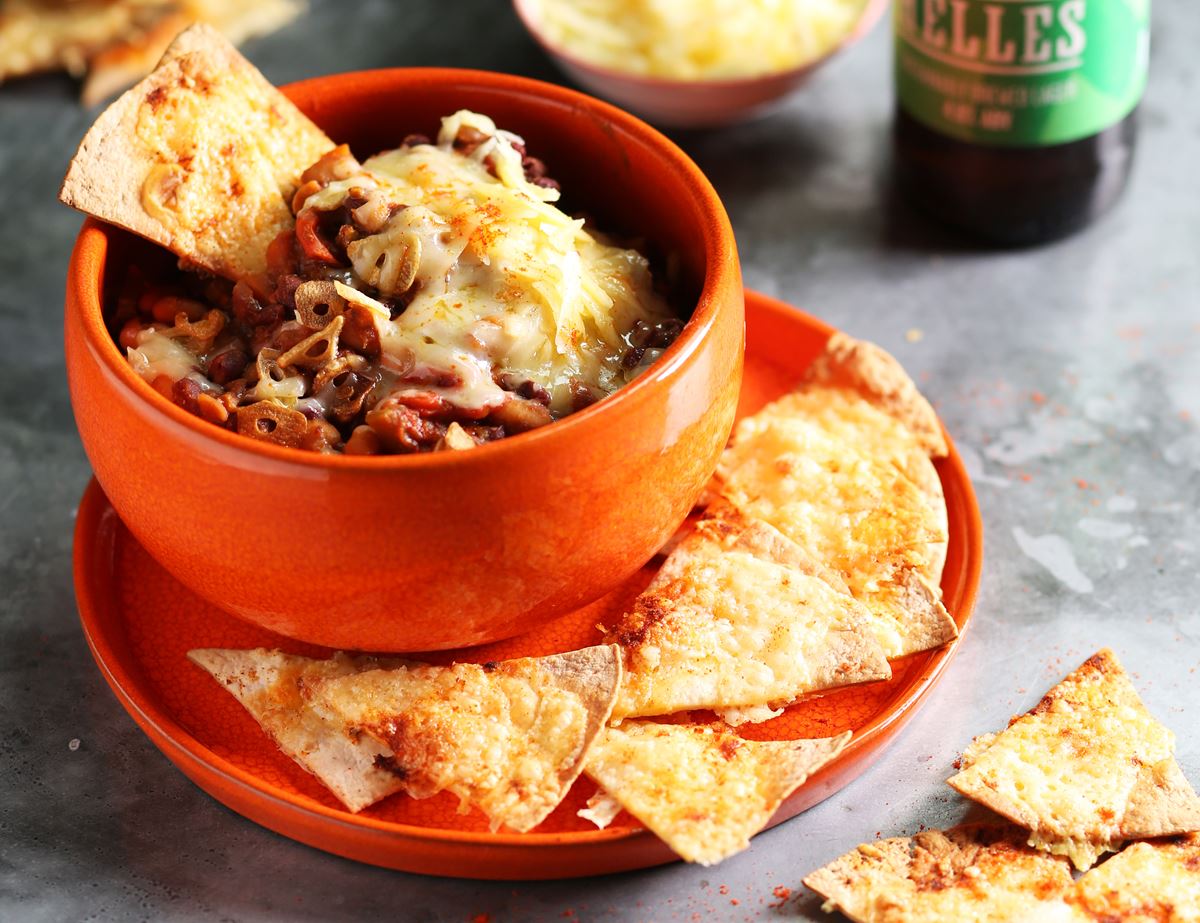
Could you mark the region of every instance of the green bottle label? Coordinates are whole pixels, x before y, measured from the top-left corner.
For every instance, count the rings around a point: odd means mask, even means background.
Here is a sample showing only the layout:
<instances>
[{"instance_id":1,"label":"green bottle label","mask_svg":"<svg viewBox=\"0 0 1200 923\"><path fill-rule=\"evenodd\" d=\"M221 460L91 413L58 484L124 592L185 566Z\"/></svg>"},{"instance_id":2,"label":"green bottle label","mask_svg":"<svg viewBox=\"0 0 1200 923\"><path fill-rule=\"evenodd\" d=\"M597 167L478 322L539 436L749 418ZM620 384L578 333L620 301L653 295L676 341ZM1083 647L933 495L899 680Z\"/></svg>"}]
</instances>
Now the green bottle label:
<instances>
[{"instance_id":1,"label":"green bottle label","mask_svg":"<svg viewBox=\"0 0 1200 923\"><path fill-rule=\"evenodd\" d=\"M950 137L992 145L1037 146L1059 144L1090 136L1123 119L1138 103L1145 87L1148 60L1150 0L896 0L894 7L896 80L900 105L911 117Z\"/></svg>"}]
</instances>

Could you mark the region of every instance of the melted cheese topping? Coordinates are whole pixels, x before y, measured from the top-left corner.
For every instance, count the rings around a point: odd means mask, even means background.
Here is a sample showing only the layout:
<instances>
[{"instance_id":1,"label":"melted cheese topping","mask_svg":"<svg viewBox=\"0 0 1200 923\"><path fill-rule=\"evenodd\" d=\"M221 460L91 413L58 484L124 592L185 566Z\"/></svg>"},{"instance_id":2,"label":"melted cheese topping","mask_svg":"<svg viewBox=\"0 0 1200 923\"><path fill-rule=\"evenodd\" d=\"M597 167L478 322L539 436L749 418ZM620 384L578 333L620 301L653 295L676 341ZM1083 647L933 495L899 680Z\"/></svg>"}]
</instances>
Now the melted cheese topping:
<instances>
[{"instance_id":1,"label":"melted cheese topping","mask_svg":"<svg viewBox=\"0 0 1200 923\"><path fill-rule=\"evenodd\" d=\"M376 323L385 355L394 367L450 371L457 381L428 387L462 408L491 408L505 401L505 393L493 380L495 372L534 382L549 392L554 416L571 412L572 378L603 397L633 377L620 363L628 345L625 337L639 320L652 325L674 317L654 290L647 260L639 252L606 244L554 205L559 192L527 182L514 135L498 130L490 118L465 111L444 119L437 145L416 145L383 153L364 161L362 174L330 184L307 199L304 206L326 211L338 207L355 187L370 195L363 212L390 216L381 230L350 245L349 254L359 279L392 281L415 261L415 296L397 318ZM487 138L468 154L456 152L453 143L464 126Z\"/></svg>"},{"instance_id":2,"label":"melted cheese topping","mask_svg":"<svg viewBox=\"0 0 1200 923\"><path fill-rule=\"evenodd\" d=\"M1174 735L1147 712L1120 667L1106 657L1099 672L1086 665L1054 688L1034 711L1018 719L991 740L981 739L964 755L969 764L949 781L954 787L1032 829L1029 844L1055 854L1068 856L1078 868L1089 868L1102 853L1118 848L1123 838L1121 823L1141 771L1173 759Z\"/></svg>"},{"instance_id":3,"label":"melted cheese topping","mask_svg":"<svg viewBox=\"0 0 1200 923\"><path fill-rule=\"evenodd\" d=\"M865 5L865 0L539 0L531 5L531 13L550 44L596 64L619 71L678 79L697 80L748 76L792 69L825 55L852 30Z\"/></svg>"},{"instance_id":4,"label":"melted cheese topping","mask_svg":"<svg viewBox=\"0 0 1200 923\"><path fill-rule=\"evenodd\" d=\"M396 756L394 770L403 780L406 792L423 799L446 789L480 808L492 819L495 828L503 823L519 831L531 828L561 800L568 784L562 772L581 759L586 746L589 711L578 695L561 688L531 660L503 662L490 671L473 664L458 664L448 668L428 666L370 671L321 683L311 691L314 709L384 742Z\"/></svg>"}]
</instances>

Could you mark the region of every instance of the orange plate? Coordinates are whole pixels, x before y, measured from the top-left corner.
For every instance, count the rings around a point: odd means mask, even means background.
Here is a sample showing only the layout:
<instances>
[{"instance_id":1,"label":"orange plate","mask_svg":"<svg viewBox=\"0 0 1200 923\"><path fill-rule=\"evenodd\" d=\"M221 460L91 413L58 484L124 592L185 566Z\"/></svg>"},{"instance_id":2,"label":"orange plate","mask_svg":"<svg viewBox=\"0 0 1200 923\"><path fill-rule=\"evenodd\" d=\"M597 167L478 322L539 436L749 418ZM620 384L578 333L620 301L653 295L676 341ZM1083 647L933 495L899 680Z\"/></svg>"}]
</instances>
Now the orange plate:
<instances>
[{"instance_id":1,"label":"orange plate","mask_svg":"<svg viewBox=\"0 0 1200 923\"><path fill-rule=\"evenodd\" d=\"M624 813L604 832L575 816L595 786L582 777L563 803L533 834L490 833L482 813L457 814L457 799L445 793L423 801L396 795L356 815L346 812L318 782L281 754L234 698L184 657L194 647L271 647L321 657L329 652L258 629L203 602L174 581L127 532L94 480L86 490L77 518L74 555L76 593L84 631L97 663L119 700L146 734L191 780L233 810L281 834L334 853L373 864L427 874L500 879L556 878L642 868L674 860L664 844ZM781 808L771 823L780 823L830 796L861 773L905 724L946 666L957 645L893 661L893 679L839 691L791 707L776 720L742 729L748 737L782 739L827 736L852 728L855 737L836 760L806 782ZM790 387L820 350L833 328L780 302L747 291L747 356L739 413L750 413ZM964 630L974 602L982 559L982 526L972 487L953 445L950 456L937 464L949 509L950 541L942 584L946 606ZM597 642L596 622L614 619L647 583L654 569L648 567L610 595L531 634L473 649L428 656L433 662L493 660L563 651Z\"/></svg>"}]
</instances>

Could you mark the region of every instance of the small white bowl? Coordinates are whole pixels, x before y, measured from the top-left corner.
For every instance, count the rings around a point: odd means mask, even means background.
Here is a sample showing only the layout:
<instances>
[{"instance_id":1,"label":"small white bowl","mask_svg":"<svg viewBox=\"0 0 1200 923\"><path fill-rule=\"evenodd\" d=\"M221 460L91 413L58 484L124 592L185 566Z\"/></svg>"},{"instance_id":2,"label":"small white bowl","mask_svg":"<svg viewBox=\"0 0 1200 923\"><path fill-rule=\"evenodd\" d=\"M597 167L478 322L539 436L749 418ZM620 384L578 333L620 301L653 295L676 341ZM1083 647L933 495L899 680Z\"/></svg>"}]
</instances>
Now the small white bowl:
<instances>
[{"instance_id":1,"label":"small white bowl","mask_svg":"<svg viewBox=\"0 0 1200 923\"><path fill-rule=\"evenodd\" d=\"M679 80L626 73L588 62L550 43L544 36L532 10L533 0L513 0L515 11L529 33L573 80L597 95L607 98L657 124L676 127L715 127L742 121L754 116L800 87L820 66L867 34L880 18L888 4L888 0L868 0L855 26L821 57L789 70L741 78L710 80Z\"/></svg>"}]
</instances>

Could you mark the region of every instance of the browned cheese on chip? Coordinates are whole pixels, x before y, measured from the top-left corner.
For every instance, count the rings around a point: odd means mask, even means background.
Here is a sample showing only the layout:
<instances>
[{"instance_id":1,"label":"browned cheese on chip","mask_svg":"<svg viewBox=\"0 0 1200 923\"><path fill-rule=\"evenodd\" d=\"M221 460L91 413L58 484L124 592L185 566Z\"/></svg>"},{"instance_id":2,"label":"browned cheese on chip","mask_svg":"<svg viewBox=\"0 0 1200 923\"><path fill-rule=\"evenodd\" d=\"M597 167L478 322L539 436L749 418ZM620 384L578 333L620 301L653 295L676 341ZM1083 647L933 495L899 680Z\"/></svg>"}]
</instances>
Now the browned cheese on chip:
<instances>
[{"instance_id":1,"label":"browned cheese on chip","mask_svg":"<svg viewBox=\"0 0 1200 923\"><path fill-rule=\"evenodd\" d=\"M838 910L857 923L960 923L973 920L1010 923L1070 921L1075 918L1061 900L1073 884L1068 862L1030 848L1024 843L1025 832L1017 827L972 825L945 830L928 830L911 837L896 837L864 844L805 877L804 884L827 899L826 911Z\"/></svg>"},{"instance_id":2,"label":"browned cheese on chip","mask_svg":"<svg viewBox=\"0 0 1200 923\"><path fill-rule=\"evenodd\" d=\"M0 6L0 81L39 71L64 69L76 76L87 73L81 101L89 107L147 75L178 32L195 22L206 22L216 27L234 43L274 31L296 17L305 7L299 0L66 0L5 0Z\"/></svg>"},{"instance_id":3,"label":"browned cheese on chip","mask_svg":"<svg viewBox=\"0 0 1200 923\"><path fill-rule=\"evenodd\" d=\"M929 457L945 457L949 450L940 423L933 409L899 362L879 346L838 332L830 337L823 352L811 365L806 374L805 387L813 385L840 389L858 394L871 404L904 425Z\"/></svg>"},{"instance_id":4,"label":"browned cheese on chip","mask_svg":"<svg viewBox=\"0 0 1200 923\"><path fill-rule=\"evenodd\" d=\"M1090 871L1077 881L1067 900L1080 920L1104 923L1200 923L1200 836L1193 834L1173 839L1135 843Z\"/></svg>"},{"instance_id":5,"label":"browned cheese on chip","mask_svg":"<svg viewBox=\"0 0 1200 923\"><path fill-rule=\"evenodd\" d=\"M290 201L302 172L334 144L210 26L196 24L173 42L156 71L109 106L87 133L69 169L59 196L65 203L163 245L187 263L232 279L260 282L266 267L266 249L278 233L293 226Z\"/></svg>"},{"instance_id":6,"label":"browned cheese on chip","mask_svg":"<svg viewBox=\"0 0 1200 923\"><path fill-rule=\"evenodd\" d=\"M305 683L342 676L379 665L376 660L339 654L328 660L317 660L272 650L194 649L187 656L221 683L247 710L284 753L322 782L350 811L356 812L403 788L402 781L380 764L392 755L388 749L370 738L354 739L346 735L341 722L332 721L312 711L300 693Z\"/></svg>"},{"instance_id":7,"label":"browned cheese on chip","mask_svg":"<svg viewBox=\"0 0 1200 923\"><path fill-rule=\"evenodd\" d=\"M956 637L958 628L941 603L940 581L948 530L945 497L929 455L945 454L947 448L935 415L895 360L876 347L836 334L799 388L739 423L717 470L717 490L746 514L766 521L842 576L851 593L870 610L877 639L889 658L937 647Z\"/></svg>"},{"instance_id":8,"label":"browned cheese on chip","mask_svg":"<svg viewBox=\"0 0 1200 923\"><path fill-rule=\"evenodd\" d=\"M612 798L687 861L709 866L748 847L750 838L767 824L783 801L812 774L836 756L850 739L849 731L835 738L788 741L747 741L725 726L675 725L633 720L605 729L587 761L586 772Z\"/></svg>"},{"instance_id":9,"label":"browned cheese on chip","mask_svg":"<svg viewBox=\"0 0 1200 923\"><path fill-rule=\"evenodd\" d=\"M749 519L727 504L717 503L670 555L652 583L605 638L623 649L625 676L613 717L658 715L696 709L716 709L731 723L768 718L806 694L850 684L889 678L892 671L870 627L870 612L837 585L841 579L768 524Z\"/></svg>"},{"instance_id":10,"label":"browned cheese on chip","mask_svg":"<svg viewBox=\"0 0 1200 923\"><path fill-rule=\"evenodd\" d=\"M417 665L390 670L374 670L305 684L312 707L352 736L362 735L382 743L394 756L386 764L409 795L421 799L445 790L482 809L496 829L502 824L520 833L532 829L556 808L578 776L597 735L611 713L621 676L620 658L615 646L603 645L563 654L484 664L458 664L448 667Z\"/></svg>"},{"instance_id":11,"label":"browned cheese on chip","mask_svg":"<svg viewBox=\"0 0 1200 923\"><path fill-rule=\"evenodd\" d=\"M1030 845L1070 858L1079 869L1089 868L1103 852L1116 850L1126 840L1180 834L1200 830L1200 800L1174 760L1174 734L1149 714L1114 654L1106 649L1094 655L1049 692L1033 710L1013 720L1004 731L981 738L963 754L963 769L948 780L955 789L1030 830Z\"/></svg>"},{"instance_id":12,"label":"browned cheese on chip","mask_svg":"<svg viewBox=\"0 0 1200 923\"><path fill-rule=\"evenodd\" d=\"M43 0L6 0L0 7L0 80L48 70L64 69L75 75L83 73L91 56L123 34L137 28L139 16L148 10L155 16L167 3L146 2L139 4L109 0L76 0L64 3L48 3Z\"/></svg>"}]
</instances>

